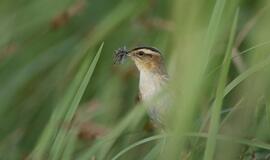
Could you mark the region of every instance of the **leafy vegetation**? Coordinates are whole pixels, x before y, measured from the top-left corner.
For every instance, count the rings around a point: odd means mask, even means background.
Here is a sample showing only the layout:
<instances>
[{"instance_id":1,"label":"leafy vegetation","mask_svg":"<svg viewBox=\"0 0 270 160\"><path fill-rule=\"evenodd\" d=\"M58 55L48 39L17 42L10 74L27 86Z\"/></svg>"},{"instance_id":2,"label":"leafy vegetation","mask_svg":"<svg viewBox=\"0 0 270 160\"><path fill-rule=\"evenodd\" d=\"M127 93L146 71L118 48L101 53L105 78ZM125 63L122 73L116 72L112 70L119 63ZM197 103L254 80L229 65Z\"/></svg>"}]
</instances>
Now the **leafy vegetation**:
<instances>
[{"instance_id":1,"label":"leafy vegetation","mask_svg":"<svg viewBox=\"0 0 270 160\"><path fill-rule=\"evenodd\" d=\"M58 160L62 159L69 160L136 160L172 160L176 159L187 160L265 160L270 158L270 103L269 99L270 79L270 31L270 13L267 0L200 0L196 1L184 0L141 0L135 1L121 0L60 0L56 1L38 0L1 0L0 5L0 116L0 159L7 160L19 159ZM137 99L138 87L138 73L134 65L130 61L120 65L113 65L114 49L125 46L131 48L140 45L155 46L163 53L170 76L169 90L173 95L172 109L167 118L165 130L153 129L142 105Z\"/></svg>"}]
</instances>

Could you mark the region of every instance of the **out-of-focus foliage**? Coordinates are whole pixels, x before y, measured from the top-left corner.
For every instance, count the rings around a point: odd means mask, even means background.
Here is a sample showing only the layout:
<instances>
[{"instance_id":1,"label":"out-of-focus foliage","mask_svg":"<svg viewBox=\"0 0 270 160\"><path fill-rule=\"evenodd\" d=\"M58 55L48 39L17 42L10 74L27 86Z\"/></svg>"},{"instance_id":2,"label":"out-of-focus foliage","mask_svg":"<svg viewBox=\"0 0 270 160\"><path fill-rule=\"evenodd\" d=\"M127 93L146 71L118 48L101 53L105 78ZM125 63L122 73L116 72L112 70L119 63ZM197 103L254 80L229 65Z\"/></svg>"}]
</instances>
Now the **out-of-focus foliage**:
<instances>
[{"instance_id":1,"label":"out-of-focus foliage","mask_svg":"<svg viewBox=\"0 0 270 160\"><path fill-rule=\"evenodd\" d=\"M64 159L93 160L114 159L133 160L180 159L209 160L213 159L224 160L252 159L261 160L270 158L270 103L269 99L270 79L270 19L269 2L265 0L156 0L59 0L55 1L43 0L0 0L0 7L0 136L0 160L23 159ZM157 47L163 53L170 76L170 84L175 100L166 125L169 129L160 133L152 129L148 117L144 114L143 107L136 99L138 90L138 72L131 62L117 66L113 65L112 56L115 49L124 46L131 48L139 45L147 45ZM102 50L100 46L104 42Z\"/></svg>"}]
</instances>

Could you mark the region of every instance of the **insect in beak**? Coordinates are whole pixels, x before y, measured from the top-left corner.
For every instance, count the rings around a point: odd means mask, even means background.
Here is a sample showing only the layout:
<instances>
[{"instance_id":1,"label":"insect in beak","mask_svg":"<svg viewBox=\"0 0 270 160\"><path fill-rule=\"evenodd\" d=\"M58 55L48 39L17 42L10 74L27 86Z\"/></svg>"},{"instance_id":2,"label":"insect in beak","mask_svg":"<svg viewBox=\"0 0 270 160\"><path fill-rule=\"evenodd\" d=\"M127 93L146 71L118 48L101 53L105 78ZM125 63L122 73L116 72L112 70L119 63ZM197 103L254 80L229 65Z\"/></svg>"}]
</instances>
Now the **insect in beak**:
<instances>
[{"instance_id":1,"label":"insect in beak","mask_svg":"<svg viewBox=\"0 0 270 160\"><path fill-rule=\"evenodd\" d=\"M120 48L115 51L114 58L114 64L122 64L125 60L127 57L128 55L129 57L129 52L126 48L125 46L121 48Z\"/></svg>"}]
</instances>

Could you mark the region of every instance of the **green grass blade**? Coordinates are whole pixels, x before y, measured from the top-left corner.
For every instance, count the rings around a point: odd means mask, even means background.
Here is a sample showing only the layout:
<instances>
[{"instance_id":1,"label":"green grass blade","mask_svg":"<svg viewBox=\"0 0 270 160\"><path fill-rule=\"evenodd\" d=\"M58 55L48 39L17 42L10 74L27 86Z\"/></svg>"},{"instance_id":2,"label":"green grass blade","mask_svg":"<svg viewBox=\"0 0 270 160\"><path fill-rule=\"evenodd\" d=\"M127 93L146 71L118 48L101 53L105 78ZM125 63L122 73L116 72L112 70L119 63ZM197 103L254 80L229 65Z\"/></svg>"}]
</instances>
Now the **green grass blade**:
<instances>
[{"instance_id":1,"label":"green grass blade","mask_svg":"<svg viewBox=\"0 0 270 160\"><path fill-rule=\"evenodd\" d=\"M266 105L266 119L269 127L270 129L270 106L269 101Z\"/></svg>"},{"instance_id":2,"label":"green grass blade","mask_svg":"<svg viewBox=\"0 0 270 160\"><path fill-rule=\"evenodd\" d=\"M72 119L73 118L78 106L80 101L87 86L92 76L97 63L101 53L103 46L103 44L102 44L99 49L96 55L88 69L87 73L85 75L80 83L80 85L74 96L73 100L71 102L70 106L69 106L66 114L63 121L64 124L70 124ZM51 159L54 160L59 159L60 156L64 147L64 142L66 135L66 130L64 129L60 129L60 130L56 137L52 147L51 150ZM84 63L87 64L89 63L89 59L87 57Z\"/></svg>"},{"instance_id":3,"label":"green grass blade","mask_svg":"<svg viewBox=\"0 0 270 160\"><path fill-rule=\"evenodd\" d=\"M36 146L32 154L32 158L35 159L41 159L41 158L45 153L49 144L52 142L52 138L56 135L57 131L58 128L62 121L64 117L66 112L68 111L68 106L69 108L70 104L75 104L75 102L71 100L75 97L76 92L81 94L82 89L84 88L81 88L87 84L83 84L83 86L80 85L82 82L87 83L84 81L86 80L82 81L83 79L84 78L89 78L89 73L90 75L91 73L93 68L88 68L89 65L89 60L87 57L86 59L71 85L68 90L68 91L64 97L59 103L56 108L51 117ZM88 73L88 77L85 77L85 73ZM95 64L98 58L94 58L96 59L93 64ZM100 52L99 50L99 54L96 56L99 57ZM79 100L77 96L76 102ZM93 67L92 65L89 67ZM80 91L80 92L77 91L81 90ZM88 72L85 71L87 71L87 68Z\"/></svg>"},{"instance_id":4,"label":"green grass blade","mask_svg":"<svg viewBox=\"0 0 270 160\"><path fill-rule=\"evenodd\" d=\"M207 33L205 39L204 50L203 50L205 53L205 58L209 59L210 54L215 42L215 40L217 36L217 32L219 27L218 27L220 23L222 14L225 6L226 1L224 0L217 0L211 17L207 31ZM203 69L204 72L208 64L208 60L207 59L206 63L205 63Z\"/></svg>"},{"instance_id":5,"label":"green grass blade","mask_svg":"<svg viewBox=\"0 0 270 160\"><path fill-rule=\"evenodd\" d=\"M223 95L224 89L226 85L227 77L229 70L231 60L231 56L234 39L236 30L238 17L239 12L238 10L234 19L229 39L229 41L222 67L219 79L218 86L216 93L216 98L213 105L212 110L209 133L210 137L208 138L205 152L204 156L204 160L211 160L213 159L216 143L216 138L218 133L220 120L220 114L222 106L223 100Z\"/></svg>"},{"instance_id":6,"label":"green grass blade","mask_svg":"<svg viewBox=\"0 0 270 160\"><path fill-rule=\"evenodd\" d=\"M144 3L140 0L141 2L140 4L139 1L124 1L121 3L120 3L105 17L104 18L96 27L94 34L90 34L86 42L86 46L90 45L94 45L91 42L94 40L98 42L100 41L108 34L122 22L136 13L142 11L143 7L139 6L143 4Z\"/></svg>"},{"instance_id":7,"label":"green grass blade","mask_svg":"<svg viewBox=\"0 0 270 160\"><path fill-rule=\"evenodd\" d=\"M155 145L143 159L144 160L153 160L157 159L157 158L159 155L161 151L161 148L163 144L159 143L160 144Z\"/></svg>"},{"instance_id":8,"label":"green grass blade","mask_svg":"<svg viewBox=\"0 0 270 160\"><path fill-rule=\"evenodd\" d=\"M116 160L124 154L130 150L138 146L148 142L162 138L166 137L164 136L166 135L156 135L158 136L154 136L146 138L135 143L127 147L121 151L112 158L112 160Z\"/></svg>"},{"instance_id":9,"label":"green grass blade","mask_svg":"<svg viewBox=\"0 0 270 160\"><path fill-rule=\"evenodd\" d=\"M67 160L71 160L73 155L73 153L76 147L77 137L78 133L77 130L74 129L75 127L71 129L70 129L68 133L67 134L66 138L67 142L65 143L65 147L63 153L62 159Z\"/></svg>"},{"instance_id":10,"label":"green grass blade","mask_svg":"<svg viewBox=\"0 0 270 160\"><path fill-rule=\"evenodd\" d=\"M270 64L270 56L261 62L255 65L241 74L226 86L224 93L224 97L225 96L228 94L237 86L242 82L255 73L256 73L260 71Z\"/></svg>"},{"instance_id":11,"label":"green grass blade","mask_svg":"<svg viewBox=\"0 0 270 160\"><path fill-rule=\"evenodd\" d=\"M270 144L265 143L251 140L246 139L237 137L233 137L224 135L217 135L216 138L216 140L220 140L227 141L234 143L236 143L248 146L259 148L263 149L270 150ZM210 138L210 135L206 133L189 133L184 136L197 137L206 138Z\"/></svg>"},{"instance_id":12,"label":"green grass blade","mask_svg":"<svg viewBox=\"0 0 270 160\"><path fill-rule=\"evenodd\" d=\"M270 150L270 145L268 144L263 143L250 140L236 137L232 137L224 135L218 135L215 137L217 141L218 140L230 141L234 143L237 143L249 146L265 149ZM139 141L127 147L121 151L116 155L112 158L112 160L116 160L126 153L130 150L134 148L149 142L157 140L160 140L167 137L169 135L154 135L156 136L152 136ZM211 137L209 134L205 133L187 133L181 136L194 137L205 138L209 138ZM157 145L153 148L152 152L155 149L159 149L155 147L160 147ZM152 156L153 155L145 157L148 158L150 160ZM155 153L156 155L156 150ZM145 158L144 160L146 160Z\"/></svg>"},{"instance_id":13,"label":"green grass blade","mask_svg":"<svg viewBox=\"0 0 270 160\"><path fill-rule=\"evenodd\" d=\"M56 64L61 59L62 59L64 54L66 53L71 54L67 52L68 45L69 46L74 43L77 39L76 37L71 37L69 38L68 38L64 41L48 49L43 53L38 56L30 63L19 69L14 76L11 76L9 81L5 83L6 84L1 87L0 96L0 115L4 114L5 112L13 101L13 98L16 93L20 91L20 89L33 79L39 74L46 71L48 68Z\"/></svg>"},{"instance_id":14,"label":"green grass blade","mask_svg":"<svg viewBox=\"0 0 270 160\"><path fill-rule=\"evenodd\" d=\"M78 160L86 160L90 159L94 155L98 157L98 159L105 159L105 158L110 150L113 146L116 141L121 135L123 133L133 124L134 124L134 119L136 119L136 121L140 121L143 117L145 115L145 111L143 107L144 106L136 106L117 126L106 136L96 143L96 145L90 147L86 152L79 156ZM99 153L98 151L102 151L101 150L103 151Z\"/></svg>"},{"instance_id":15,"label":"green grass blade","mask_svg":"<svg viewBox=\"0 0 270 160\"><path fill-rule=\"evenodd\" d=\"M243 55L246 54L251 51L259 48L264 47L270 44L270 41L266 41L268 42L264 42L256 45L247 49L240 52L239 55ZM235 57L231 57L234 58L239 56L233 56Z\"/></svg>"}]
</instances>

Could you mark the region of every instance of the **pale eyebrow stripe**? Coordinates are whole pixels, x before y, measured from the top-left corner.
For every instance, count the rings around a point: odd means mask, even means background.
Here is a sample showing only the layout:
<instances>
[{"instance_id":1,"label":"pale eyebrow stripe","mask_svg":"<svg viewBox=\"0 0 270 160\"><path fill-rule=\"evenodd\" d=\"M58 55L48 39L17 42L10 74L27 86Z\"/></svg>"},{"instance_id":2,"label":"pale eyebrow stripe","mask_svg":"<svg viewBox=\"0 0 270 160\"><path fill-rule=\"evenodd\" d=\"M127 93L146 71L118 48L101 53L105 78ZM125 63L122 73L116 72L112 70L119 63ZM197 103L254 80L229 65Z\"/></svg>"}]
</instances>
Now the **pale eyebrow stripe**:
<instances>
[{"instance_id":1,"label":"pale eyebrow stripe","mask_svg":"<svg viewBox=\"0 0 270 160\"><path fill-rule=\"evenodd\" d=\"M142 47L137 47L131 50L132 51L143 49L147 49L154 52L161 53L159 50L153 47L141 46Z\"/></svg>"}]
</instances>

